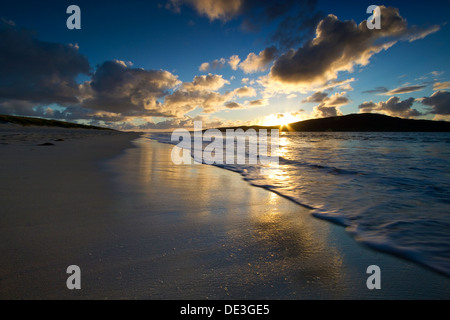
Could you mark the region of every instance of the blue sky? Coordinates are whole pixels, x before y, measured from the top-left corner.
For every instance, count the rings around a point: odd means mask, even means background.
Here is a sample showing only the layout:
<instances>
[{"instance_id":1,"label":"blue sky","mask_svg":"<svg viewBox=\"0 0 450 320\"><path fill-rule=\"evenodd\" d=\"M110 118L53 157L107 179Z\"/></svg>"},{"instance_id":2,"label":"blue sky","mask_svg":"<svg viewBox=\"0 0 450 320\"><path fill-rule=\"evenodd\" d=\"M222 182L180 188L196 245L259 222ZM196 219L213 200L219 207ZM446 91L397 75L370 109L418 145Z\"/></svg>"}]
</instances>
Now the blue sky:
<instances>
[{"instance_id":1,"label":"blue sky","mask_svg":"<svg viewBox=\"0 0 450 320\"><path fill-rule=\"evenodd\" d=\"M385 1L379 4L368 1L297 1L213 0L107 1L17 1L0 4L1 34L4 48L0 53L0 62L11 69L0 73L0 113L35 116L111 126L120 129L164 129L192 125L192 120L202 120L209 126L244 124L274 124L283 122L361 112L376 112L400 117L449 120L450 57L450 28L447 23L450 1ZM357 28L369 15L365 11L370 4L384 6L381 14L382 28L378 34ZM66 26L67 6L77 4L81 10L81 30L69 30ZM321 28L321 37L316 33Z\"/></svg>"}]
</instances>

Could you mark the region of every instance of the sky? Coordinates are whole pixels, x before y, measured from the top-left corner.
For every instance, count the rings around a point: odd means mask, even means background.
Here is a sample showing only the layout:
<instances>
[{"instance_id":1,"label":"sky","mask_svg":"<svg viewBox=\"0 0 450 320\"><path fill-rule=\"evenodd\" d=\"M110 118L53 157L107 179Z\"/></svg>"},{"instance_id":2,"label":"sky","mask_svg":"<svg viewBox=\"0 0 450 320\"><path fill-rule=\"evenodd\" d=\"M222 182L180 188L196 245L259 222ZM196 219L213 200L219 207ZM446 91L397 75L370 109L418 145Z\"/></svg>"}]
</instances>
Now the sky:
<instances>
[{"instance_id":1,"label":"sky","mask_svg":"<svg viewBox=\"0 0 450 320\"><path fill-rule=\"evenodd\" d=\"M122 130L162 130L193 127L193 121L202 121L204 127L239 125L274 125L308 119L365 112L380 113L398 117L416 119L450 120L450 28L448 24L449 0L409 1L386 1L375 4L371 1L259 0L148 0L109 1L59 0L25 1L3 1L0 5L0 114L31 116L104 126ZM367 28L367 20L373 15L366 10L371 5L378 6L380 14L380 29ZM71 4L80 8L79 20L72 20L74 11L66 11ZM68 29L67 21L79 21L81 29Z\"/></svg>"}]
</instances>

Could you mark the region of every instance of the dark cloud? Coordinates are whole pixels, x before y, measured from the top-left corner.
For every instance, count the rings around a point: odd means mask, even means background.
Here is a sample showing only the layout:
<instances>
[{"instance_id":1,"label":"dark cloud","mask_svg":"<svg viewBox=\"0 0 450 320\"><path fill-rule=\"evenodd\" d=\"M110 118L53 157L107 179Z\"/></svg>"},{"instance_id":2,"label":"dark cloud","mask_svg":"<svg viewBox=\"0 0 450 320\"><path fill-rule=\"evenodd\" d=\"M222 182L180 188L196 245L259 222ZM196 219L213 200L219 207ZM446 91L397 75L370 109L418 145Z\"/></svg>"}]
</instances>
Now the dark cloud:
<instances>
[{"instance_id":1,"label":"dark cloud","mask_svg":"<svg viewBox=\"0 0 450 320\"><path fill-rule=\"evenodd\" d=\"M241 19L241 29L248 32L259 32L261 28L267 26L276 20L275 30L268 40L268 44L275 44L280 50L285 50L299 45L313 36L315 28L320 20L325 16L324 13L316 10L317 0L280 0L276 1L270 0L169 0L166 7L174 11L180 13L182 5L187 5L193 8L201 15L205 16L211 20L220 20L224 22L234 19ZM204 68L207 67L205 63Z\"/></svg>"},{"instance_id":2,"label":"dark cloud","mask_svg":"<svg viewBox=\"0 0 450 320\"><path fill-rule=\"evenodd\" d=\"M83 87L84 98L82 104L86 108L111 112L118 113L125 115L152 115L159 116L172 114L171 110L165 110L158 100L169 94L169 90L173 88L180 83L176 76L167 71L161 70L147 70L136 68L131 68L121 61L107 61L98 67L90 82L85 83Z\"/></svg>"},{"instance_id":3,"label":"dark cloud","mask_svg":"<svg viewBox=\"0 0 450 320\"><path fill-rule=\"evenodd\" d=\"M384 95L393 95L409 93L419 91L427 87L427 86L428 85L425 84L421 85L416 85L404 86L393 89L390 90L385 87L376 87L375 89L363 91L362 93L366 93Z\"/></svg>"},{"instance_id":4,"label":"dark cloud","mask_svg":"<svg viewBox=\"0 0 450 320\"><path fill-rule=\"evenodd\" d=\"M362 91L362 93L379 94L381 94L385 93L389 91L386 87L377 87L374 89L370 90Z\"/></svg>"},{"instance_id":5,"label":"dark cloud","mask_svg":"<svg viewBox=\"0 0 450 320\"><path fill-rule=\"evenodd\" d=\"M268 23L283 16L292 11L294 7L299 7L304 10L310 10L310 8L315 7L316 1L310 0L303 1L295 0L281 0L277 1L269 0L168 0L166 7L176 12L181 12L181 6L185 4L195 9L200 14L212 20L218 20L227 21L239 17L243 19L245 24L257 27L264 23Z\"/></svg>"},{"instance_id":6,"label":"dark cloud","mask_svg":"<svg viewBox=\"0 0 450 320\"><path fill-rule=\"evenodd\" d=\"M393 89L388 91L383 94L388 95L402 94L409 93L422 90L423 89L427 86L425 85L414 85L412 86L406 86Z\"/></svg>"},{"instance_id":7,"label":"dark cloud","mask_svg":"<svg viewBox=\"0 0 450 320\"><path fill-rule=\"evenodd\" d=\"M87 58L79 53L77 46L73 45L53 43L37 40L34 32L17 28L11 23L7 23L2 18L0 25L0 99L27 101L44 104L58 103L63 105L77 103L80 92L76 79L78 75L83 74L88 75L90 71L90 66Z\"/></svg>"},{"instance_id":8,"label":"dark cloud","mask_svg":"<svg viewBox=\"0 0 450 320\"><path fill-rule=\"evenodd\" d=\"M325 16L323 12L319 11L315 12L314 10L299 10L296 15L288 16L282 21L280 23L276 30L273 34L270 39L271 42L276 43L281 50L288 50L297 47L314 36L315 29L318 24Z\"/></svg>"},{"instance_id":9,"label":"dark cloud","mask_svg":"<svg viewBox=\"0 0 450 320\"><path fill-rule=\"evenodd\" d=\"M249 106L257 107L258 106L263 106L267 104L267 101L264 99L256 99L258 100L253 100L248 103Z\"/></svg>"},{"instance_id":10,"label":"dark cloud","mask_svg":"<svg viewBox=\"0 0 450 320\"><path fill-rule=\"evenodd\" d=\"M438 91L433 93L430 97L425 97L420 101L425 105L431 107L430 113L438 115L450 115L450 92L446 91Z\"/></svg>"},{"instance_id":11,"label":"dark cloud","mask_svg":"<svg viewBox=\"0 0 450 320\"><path fill-rule=\"evenodd\" d=\"M328 93L324 93L324 92L319 91L317 92L316 92L312 95L308 97L301 101L304 102L310 102L319 103L323 101L324 99L328 97Z\"/></svg>"},{"instance_id":12,"label":"dark cloud","mask_svg":"<svg viewBox=\"0 0 450 320\"><path fill-rule=\"evenodd\" d=\"M411 97L411 98L401 101L399 97L390 97L386 102L382 101L377 103L371 102L365 102L359 105L360 112L365 113L369 112L369 113L373 112L384 113L392 116L396 116L405 118L416 117L423 114L417 110L412 108L415 99Z\"/></svg>"},{"instance_id":13,"label":"dark cloud","mask_svg":"<svg viewBox=\"0 0 450 320\"><path fill-rule=\"evenodd\" d=\"M225 103L225 107L229 109L236 109L243 108L241 107L243 106L238 103L234 102L230 102L226 104Z\"/></svg>"},{"instance_id":14,"label":"dark cloud","mask_svg":"<svg viewBox=\"0 0 450 320\"><path fill-rule=\"evenodd\" d=\"M307 42L297 50L291 49L277 59L271 69L269 76L271 81L296 85L310 86L316 84L323 84L330 80L336 79L338 72L345 71L352 72L356 65L367 65L374 54L387 49L401 39L410 41L418 39L418 30L415 34L408 27L405 19L401 17L397 8L381 6L382 25L381 29L368 29L365 20L358 25L353 21L341 21L331 13L318 24L315 38ZM426 32L421 34L425 36Z\"/></svg>"}]
</instances>

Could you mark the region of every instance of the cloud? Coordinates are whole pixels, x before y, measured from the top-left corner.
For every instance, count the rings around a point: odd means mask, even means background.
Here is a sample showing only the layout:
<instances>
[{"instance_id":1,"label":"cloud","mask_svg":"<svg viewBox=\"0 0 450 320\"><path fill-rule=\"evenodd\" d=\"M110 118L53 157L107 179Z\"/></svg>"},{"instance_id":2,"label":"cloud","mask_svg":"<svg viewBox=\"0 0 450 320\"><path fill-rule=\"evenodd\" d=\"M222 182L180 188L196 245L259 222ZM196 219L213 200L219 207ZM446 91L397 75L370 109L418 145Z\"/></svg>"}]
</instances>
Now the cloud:
<instances>
[{"instance_id":1,"label":"cloud","mask_svg":"<svg viewBox=\"0 0 450 320\"><path fill-rule=\"evenodd\" d=\"M445 90L450 89L450 81L445 81L447 82L438 82L434 83L433 88L433 90Z\"/></svg>"},{"instance_id":2,"label":"cloud","mask_svg":"<svg viewBox=\"0 0 450 320\"><path fill-rule=\"evenodd\" d=\"M238 55L234 55L229 58L228 62L230 66L233 70L237 70L240 60L239 56Z\"/></svg>"},{"instance_id":3,"label":"cloud","mask_svg":"<svg viewBox=\"0 0 450 320\"><path fill-rule=\"evenodd\" d=\"M181 83L177 77L169 72L164 70L146 70L139 68L130 68L119 61L107 61L98 67L91 79L83 85L84 97L83 96L82 106L90 109L100 110L117 113L124 115L153 115L157 116L173 114L173 110L166 110L158 100L168 94L170 89Z\"/></svg>"},{"instance_id":4,"label":"cloud","mask_svg":"<svg viewBox=\"0 0 450 320\"><path fill-rule=\"evenodd\" d=\"M244 61L239 64L239 68L243 70L246 73L252 73L259 72L267 70L269 64L276 58L277 52L277 48L273 46L263 50L257 55L254 53L250 53Z\"/></svg>"},{"instance_id":5,"label":"cloud","mask_svg":"<svg viewBox=\"0 0 450 320\"><path fill-rule=\"evenodd\" d=\"M301 101L306 103L308 102L312 102L319 103L323 101L327 96L328 98L328 93L326 93L318 91L319 92L316 92L312 95L308 97Z\"/></svg>"},{"instance_id":6,"label":"cloud","mask_svg":"<svg viewBox=\"0 0 450 320\"><path fill-rule=\"evenodd\" d=\"M199 71L208 71L210 68L210 64L209 62L205 62L201 64L199 68Z\"/></svg>"},{"instance_id":7,"label":"cloud","mask_svg":"<svg viewBox=\"0 0 450 320\"><path fill-rule=\"evenodd\" d=\"M235 95L239 97L253 97L257 95L256 91L253 87L243 86L245 87L238 88L234 90L233 89L232 95Z\"/></svg>"},{"instance_id":8,"label":"cloud","mask_svg":"<svg viewBox=\"0 0 450 320\"><path fill-rule=\"evenodd\" d=\"M190 90L210 90L214 91L219 89L222 88L225 84L229 84L231 83L227 80L223 79L222 75L215 75L210 73L207 75L195 76L192 82L183 83L183 89Z\"/></svg>"},{"instance_id":9,"label":"cloud","mask_svg":"<svg viewBox=\"0 0 450 320\"><path fill-rule=\"evenodd\" d=\"M301 5L302 9L298 10L294 15L290 15L280 22L280 23L276 30L270 38L273 42L278 44L279 48L284 50L288 50L295 47L312 38L316 27L320 21L324 18L324 13L320 11L316 12L314 9L315 5L313 1L308 2L311 6L305 10L303 5Z\"/></svg>"},{"instance_id":10,"label":"cloud","mask_svg":"<svg viewBox=\"0 0 450 320\"><path fill-rule=\"evenodd\" d=\"M199 70L199 71L204 72L211 70L221 69L222 68L228 63L230 67L234 70L237 70L240 60L239 56L237 55L233 55L228 59L222 58L214 60L211 62L205 62L200 65Z\"/></svg>"},{"instance_id":11,"label":"cloud","mask_svg":"<svg viewBox=\"0 0 450 320\"><path fill-rule=\"evenodd\" d=\"M189 91L180 89L175 91L171 94L166 96L164 102L164 109L170 111L172 115L178 117L182 116L191 111L199 107L203 108L203 112L207 113L211 113L219 110L223 108L224 103L228 100L228 97L217 92L210 91L206 90L201 90Z\"/></svg>"},{"instance_id":12,"label":"cloud","mask_svg":"<svg viewBox=\"0 0 450 320\"><path fill-rule=\"evenodd\" d=\"M432 108L431 109L428 113L439 115L450 115L450 92L446 91L436 91L429 97L425 97L421 99L422 104L423 104Z\"/></svg>"},{"instance_id":13,"label":"cloud","mask_svg":"<svg viewBox=\"0 0 450 320\"><path fill-rule=\"evenodd\" d=\"M265 99L256 99L258 100L253 100L248 102L248 106L253 107L255 107L264 106L268 104L268 101Z\"/></svg>"},{"instance_id":14,"label":"cloud","mask_svg":"<svg viewBox=\"0 0 450 320\"><path fill-rule=\"evenodd\" d=\"M382 28L371 30L367 28L365 20L358 25L353 21L341 21L332 13L318 23L315 38L307 42L297 50L291 49L276 59L269 73L269 82L308 87L323 84L331 80L337 79L339 72L353 72L355 66L366 66L373 55L389 48L400 40L416 40L427 35L421 30L408 28L406 20L402 18L396 8L381 6ZM418 32L422 32L419 38Z\"/></svg>"},{"instance_id":15,"label":"cloud","mask_svg":"<svg viewBox=\"0 0 450 320\"><path fill-rule=\"evenodd\" d=\"M343 114L337 107L333 106L328 106L325 104L321 104L313 108L313 117L318 118L333 117L343 115Z\"/></svg>"},{"instance_id":16,"label":"cloud","mask_svg":"<svg viewBox=\"0 0 450 320\"><path fill-rule=\"evenodd\" d=\"M79 53L77 46L47 42L36 39L34 32L16 28L14 24L1 19L0 24L0 99L6 99L32 102L40 104L48 104L57 103L63 105L77 103L80 92L76 79L80 74L88 75L90 71L90 66L87 58Z\"/></svg>"},{"instance_id":17,"label":"cloud","mask_svg":"<svg viewBox=\"0 0 450 320\"><path fill-rule=\"evenodd\" d=\"M388 115L401 117L406 118L415 117L423 114L417 110L412 108L415 99L411 97L411 98L401 101L399 97L394 96L390 98L386 101L382 101L377 103L371 102L364 102L358 106L361 113L369 113L374 112L387 114Z\"/></svg>"},{"instance_id":18,"label":"cloud","mask_svg":"<svg viewBox=\"0 0 450 320\"><path fill-rule=\"evenodd\" d=\"M319 91L301 101L304 102L326 103L329 106L339 106L347 104L349 101L348 97L345 96L346 92L336 93L335 92L332 96L328 96L328 93L322 92Z\"/></svg>"},{"instance_id":19,"label":"cloud","mask_svg":"<svg viewBox=\"0 0 450 320\"><path fill-rule=\"evenodd\" d=\"M392 95L409 93L413 92L420 91L426 87L426 85L415 85L411 86L406 86L397 88L387 91L382 94L386 95Z\"/></svg>"},{"instance_id":20,"label":"cloud","mask_svg":"<svg viewBox=\"0 0 450 320\"><path fill-rule=\"evenodd\" d=\"M382 95L391 96L401 94L409 93L423 90L428 85L412 85L408 86L404 86L393 89L390 90L385 87L376 87L375 89L363 91L362 93L366 93Z\"/></svg>"},{"instance_id":21,"label":"cloud","mask_svg":"<svg viewBox=\"0 0 450 320\"><path fill-rule=\"evenodd\" d=\"M383 94L389 91L386 87L383 87L379 86L374 89L362 91L362 93L379 94Z\"/></svg>"},{"instance_id":22,"label":"cloud","mask_svg":"<svg viewBox=\"0 0 450 320\"><path fill-rule=\"evenodd\" d=\"M153 130L167 130L175 128L185 128L190 129L194 128L194 121L201 121L203 129L210 128L226 127L233 126L233 122L213 117L212 118L206 115L197 115L199 116L191 117L187 116L176 118L172 118L157 122L154 122L152 119L148 120L144 123L137 125L129 121L115 126L119 130L140 130L144 131Z\"/></svg>"},{"instance_id":23,"label":"cloud","mask_svg":"<svg viewBox=\"0 0 450 320\"><path fill-rule=\"evenodd\" d=\"M224 67L227 61L225 58L222 58L214 60L211 62L205 62L200 65L199 70L200 71L205 72L209 70L213 70L220 69Z\"/></svg>"},{"instance_id":24,"label":"cloud","mask_svg":"<svg viewBox=\"0 0 450 320\"><path fill-rule=\"evenodd\" d=\"M248 97L255 96L256 92L254 88L246 86L225 92L224 95L216 91L221 88L226 84L230 84L228 80L223 79L221 75L214 75L210 74L208 75L196 76L192 82L184 83L179 88L169 95L165 96L161 109L169 111L176 114L176 116L182 116L198 107L202 108L204 113L212 113L226 108L230 109L243 107L242 105L230 100L236 97Z\"/></svg>"},{"instance_id":25,"label":"cloud","mask_svg":"<svg viewBox=\"0 0 450 320\"><path fill-rule=\"evenodd\" d=\"M296 13L300 11L307 12L313 11L317 2L313 0L280 0L276 1L270 0L169 0L165 7L180 14L182 5L187 5L193 8L199 14L206 17L211 21L218 20L225 22L239 17L243 19L241 27L248 31L251 30L257 30L261 25L265 25L277 19L284 17L288 14L294 12ZM295 18L300 19L304 19L305 13L301 16L296 14Z\"/></svg>"},{"instance_id":26,"label":"cloud","mask_svg":"<svg viewBox=\"0 0 450 320\"><path fill-rule=\"evenodd\" d=\"M246 73L252 73L266 71L268 68L270 63L276 58L277 52L276 47L272 46L261 51L258 55L252 52L247 57L242 63L238 55L233 55L228 59L223 58L215 60L211 62L205 62L200 65L199 70L203 72L220 68L222 68L228 63L233 70L237 70L239 68Z\"/></svg>"},{"instance_id":27,"label":"cloud","mask_svg":"<svg viewBox=\"0 0 450 320\"><path fill-rule=\"evenodd\" d=\"M336 93L329 97L327 93L319 91L301 101L304 103L320 103L313 108L313 117L317 118L330 117L335 116L342 115L342 112L338 108L349 103L349 98L345 96L346 92Z\"/></svg>"},{"instance_id":28,"label":"cloud","mask_svg":"<svg viewBox=\"0 0 450 320\"><path fill-rule=\"evenodd\" d=\"M177 12L181 11L180 10L180 5L187 4L194 8L198 13L207 17L212 21L218 19L218 20L227 21L231 19L238 14L242 12L243 6L243 0L170 0L167 7Z\"/></svg>"},{"instance_id":29,"label":"cloud","mask_svg":"<svg viewBox=\"0 0 450 320\"><path fill-rule=\"evenodd\" d=\"M229 109L236 109L243 108L243 106L238 103L234 102L230 102L226 104L225 107Z\"/></svg>"},{"instance_id":30,"label":"cloud","mask_svg":"<svg viewBox=\"0 0 450 320\"><path fill-rule=\"evenodd\" d=\"M440 26L436 25L426 29L421 29L415 26L409 29L407 33L405 34L404 39L409 41L410 42L425 38L427 36L436 32L440 30Z\"/></svg>"}]
</instances>

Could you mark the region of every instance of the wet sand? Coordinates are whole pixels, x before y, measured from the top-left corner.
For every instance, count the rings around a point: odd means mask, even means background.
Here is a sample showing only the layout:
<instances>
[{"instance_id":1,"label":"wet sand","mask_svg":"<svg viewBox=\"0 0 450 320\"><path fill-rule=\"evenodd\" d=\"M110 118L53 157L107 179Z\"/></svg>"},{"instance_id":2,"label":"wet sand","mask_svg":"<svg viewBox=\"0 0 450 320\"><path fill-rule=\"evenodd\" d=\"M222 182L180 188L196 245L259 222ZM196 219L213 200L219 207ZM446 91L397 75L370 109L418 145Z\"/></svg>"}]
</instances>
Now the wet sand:
<instances>
[{"instance_id":1,"label":"wet sand","mask_svg":"<svg viewBox=\"0 0 450 320\"><path fill-rule=\"evenodd\" d=\"M372 250L359 244L341 227L313 217L307 209L264 189L252 187L236 173L206 165L173 165L170 156L172 147L142 137L130 144L131 134L94 134L71 140L70 135L53 146L36 146L36 141L0 145L0 183L2 210L0 217L0 299L11 299L284 299L450 299L450 279L408 261ZM66 286L66 267L77 264L81 270L81 290L68 290ZM366 285L368 265L378 265L381 270L381 290L369 290Z\"/></svg>"}]
</instances>

